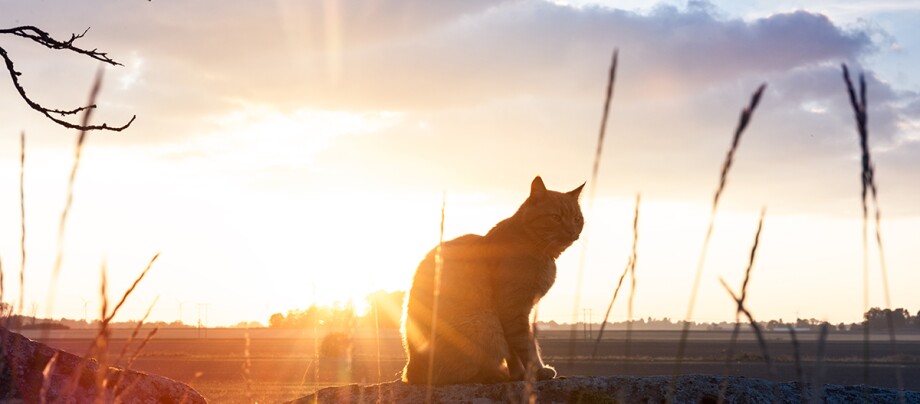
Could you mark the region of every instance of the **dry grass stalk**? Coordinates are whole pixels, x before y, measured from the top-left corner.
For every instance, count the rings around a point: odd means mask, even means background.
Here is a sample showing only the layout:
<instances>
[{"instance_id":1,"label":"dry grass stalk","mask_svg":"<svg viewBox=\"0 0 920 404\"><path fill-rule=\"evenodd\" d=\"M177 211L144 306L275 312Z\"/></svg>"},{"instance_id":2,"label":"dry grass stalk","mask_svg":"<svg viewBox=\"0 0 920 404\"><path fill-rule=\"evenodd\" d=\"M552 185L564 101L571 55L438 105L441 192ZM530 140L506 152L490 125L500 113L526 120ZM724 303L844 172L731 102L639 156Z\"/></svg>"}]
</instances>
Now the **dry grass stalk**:
<instances>
[{"instance_id":1,"label":"dry grass stalk","mask_svg":"<svg viewBox=\"0 0 920 404\"><path fill-rule=\"evenodd\" d=\"M101 309L99 330L96 335L93 342L83 356L84 360L76 368L68 384L64 385L62 398L70 396L76 388L80 377L89 361L89 358L95 354L99 365L96 377L97 391L104 396L105 378L108 367L107 356L107 348L110 335L109 324L127 298L133 291L149 270L159 254L158 252L123 296L119 303L109 312L108 307L106 265L104 261L101 270L102 275L100 289ZM125 367L130 368L135 358L158 329L156 327L146 338Z\"/></svg>"},{"instance_id":2,"label":"dry grass stalk","mask_svg":"<svg viewBox=\"0 0 920 404\"><path fill-rule=\"evenodd\" d=\"M600 326L597 339L595 340L595 344L592 353L592 360L596 358L597 351L607 324L612 308L620 290L624 280L628 273L633 258L630 256L626 265L619 279L614 291L613 296L605 314L604 318Z\"/></svg>"},{"instance_id":3,"label":"dry grass stalk","mask_svg":"<svg viewBox=\"0 0 920 404\"><path fill-rule=\"evenodd\" d=\"M736 311L735 320L733 329L726 355L726 362L723 371L723 375L734 374L734 364L735 360L734 355L734 350L736 346L740 330L740 313ZM719 396L717 402L719 404L725 403L724 402L729 382L726 378L720 384Z\"/></svg>"},{"instance_id":4,"label":"dry grass stalk","mask_svg":"<svg viewBox=\"0 0 920 404\"><path fill-rule=\"evenodd\" d=\"M605 99L592 170L587 212L592 212L596 193L597 180L605 136L610 107L612 99L618 61L618 49L614 48L612 55L605 95ZM583 237L576 281L576 287L572 315L572 323L570 331L568 348L569 366L573 365L575 354L575 343L577 335L578 312L580 307L581 292L583 281L585 263L588 245L588 237Z\"/></svg>"},{"instance_id":5,"label":"dry grass stalk","mask_svg":"<svg viewBox=\"0 0 920 404\"><path fill-rule=\"evenodd\" d=\"M140 330L148 317L152 311L160 296L157 296L148 308L141 320L137 324L133 330L132 333L124 345L119 355L118 359L114 362L114 366L118 366L121 362L130 346L138 335Z\"/></svg>"},{"instance_id":6,"label":"dry grass stalk","mask_svg":"<svg viewBox=\"0 0 920 404\"><path fill-rule=\"evenodd\" d=\"M739 310L745 315L754 331L761 349L764 359L768 366L768 369L771 375L774 373L772 363L762 331L758 323L754 320L752 315L748 309L743 305L743 301L731 291L731 289L724 280L724 279L719 278L722 285L731 296L739 305Z\"/></svg>"},{"instance_id":7,"label":"dry grass stalk","mask_svg":"<svg viewBox=\"0 0 920 404\"><path fill-rule=\"evenodd\" d=\"M432 378L436 351L437 326L441 281L441 273L443 262L442 254L444 230L446 202L446 193L442 195L442 199L439 240L435 255L435 263L433 297L432 310L431 332L430 336L429 347L430 352L427 373L427 378L426 403L432 402L433 392Z\"/></svg>"},{"instance_id":8,"label":"dry grass stalk","mask_svg":"<svg viewBox=\"0 0 920 404\"><path fill-rule=\"evenodd\" d=\"M313 327L314 355L312 364L313 368L313 386L318 392L319 378L319 372L320 362L319 349L318 318L314 315L313 323ZM313 287L313 305L317 305L316 294L316 283L314 278ZM318 404L318 396L314 393L314 404Z\"/></svg>"},{"instance_id":9,"label":"dry grass stalk","mask_svg":"<svg viewBox=\"0 0 920 404\"><path fill-rule=\"evenodd\" d=\"M525 370L526 374L524 391L523 396L524 401L530 404L535 404L537 397L534 387L537 372L535 359L539 353L535 351L536 349L537 334L538 332L537 325L539 306L539 299L535 299L533 306L533 317L531 323L531 342L529 346L531 350L529 359Z\"/></svg>"},{"instance_id":10,"label":"dry grass stalk","mask_svg":"<svg viewBox=\"0 0 920 404\"><path fill-rule=\"evenodd\" d=\"M252 369L250 346L251 348L251 340L248 325L244 333L244 355L243 372L245 380L245 395L248 403L253 403L252 382L251 367Z\"/></svg>"},{"instance_id":11,"label":"dry grass stalk","mask_svg":"<svg viewBox=\"0 0 920 404\"><path fill-rule=\"evenodd\" d=\"M757 249L759 245L759 240L762 229L763 221L765 214L765 207L761 211L757 229L755 234L755 238L749 258L749 262L745 272L745 276L742 283L741 293L740 297L736 297L724 281L721 281L737 304L735 316L735 323L727 352L726 361L726 370L731 370L734 360L734 350L736 346L740 330L740 315L745 312L744 303L747 297L747 288L749 284L751 272ZM769 360L766 349L766 346L761 337L757 325L749 315L748 317L758 336L765 359ZM727 390L728 384L727 380L721 383L718 400L719 403L724 402L725 394Z\"/></svg>"},{"instance_id":12,"label":"dry grass stalk","mask_svg":"<svg viewBox=\"0 0 920 404\"><path fill-rule=\"evenodd\" d=\"M44 368L42 372L42 382L39 394L39 403L44 404L47 402L47 397L50 387L52 381L52 377L57 360L58 360L60 351L56 351L52 357L47 363Z\"/></svg>"},{"instance_id":13,"label":"dry grass stalk","mask_svg":"<svg viewBox=\"0 0 920 404\"><path fill-rule=\"evenodd\" d=\"M629 273L632 280L629 310L629 320L631 320L632 312L632 298L635 288L635 280L634 275L635 261L637 258L638 224L639 204L639 195L637 195L633 226L633 242L631 255L628 258L627 263L619 279L614 291L613 296L609 304L599 330L592 352L592 360L595 359L601 341L612 309L624 280Z\"/></svg>"},{"instance_id":14,"label":"dry grass stalk","mask_svg":"<svg viewBox=\"0 0 920 404\"><path fill-rule=\"evenodd\" d=\"M110 336L110 331L108 327L108 321L104 320L100 322L100 328L95 340L94 349L98 364L96 375L95 374L96 390L97 394L95 398L95 403L100 403L104 402L105 394L105 379L107 368L108 341ZM107 290L107 281L106 264L104 261L101 268L101 284L100 288L101 308L100 319L106 319L108 307Z\"/></svg>"},{"instance_id":15,"label":"dry grass stalk","mask_svg":"<svg viewBox=\"0 0 920 404\"><path fill-rule=\"evenodd\" d=\"M672 375L672 382L669 388L669 402L672 397L676 382L676 377L681 371L682 360L686 349L686 344L696 299L712 232L719 201L727 183L728 174L733 163L735 154L739 145L741 136L748 125L767 84L761 84L751 97L749 104L741 112L738 124L734 132L731 144L721 169L719 183L714 195L707 229L697 267L687 312L683 324L674 371Z\"/></svg>"},{"instance_id":16,"label":"dry grass stalk","mask_svg":"<svg viewBox=\"0 0 920 404\"><path fill-rule=\"evenodd\" d=\"M24 282L25 276L26 248L25 244L26 238L25 206L24 191L25 154L25 134L21 131L20 142L20 184L19 188L21 231L20 245L21 255L19 281L20 296L19 303L19 309L21 314L24 306Z\"/></svg>"},{"instance_id":17,"label":"dry grass stalk","mask_svg":"<svg viewBox=\"0 0 920 404\"><path fill-rule=\"evenodd\" d=\"M828 324L821 324L821 327L816 355L816 359L811 379L812 379L812 392L810 400L811 403L823 403L823 383L825 368L825 350L828 332Z\"/></svg>"},{"instance_id":18,"label":"dry grass stalk","mask_svg":"<svg viewBox=\"0 0 920 404\"><path fill-rule=\"evenodd\" d=\"M605 100L600 127L594 161L592 168L590 200L592 204L596 194L597 180L605 136L606 129L613 92L618 61L618 49L614 49L612 56L605 96Z\"/></svg>"},{"instance_id":19,"label":"dry grass stalk","mask_svg":"<svg viewBox=\"0 0 920 404\"><path fill-rule=\"evenodd\" d=\"M802 393L804 393L806 382L802 366L800 351L800 346L795 329L794 327L789 327L789 332L791 340L793 347L793 353L794 357L797 380L801 383Z\"/></svg>"},{"instance_id":20,"label":"dry grass stalk","mask_svg":"<svg viewBox=\"0 0 920 404\"><path fill-rule=\"evenodd\" d=\"M379 321L379 305L378 298L374 297L373 301L375 338L376 370L377 377L375 381L377 384L377 402L383 402L382 393L382 387L378 384L382 382L381 353Z\"/></svg>"},{"instance_id":21,"label":"dry grass stalk","mask_svg":"<svg viewBox=\"0 0 920 404\"><path fill-rule=\"evenodd\" d=\"M76 177L81 157L83 145L87 134L87 130L81 130L78 134L75 150L75 157L71 169L67 187L66 199L59 223L58 232L56 255L52 272L48 301L48 315L51 316L53 312L53 305L56 292L57 281L60 275L63 257L65 229L66 224L73 201L74 187ZM101 87L104 71L101 65L97 72L96 77L90 91L89 98L87 105L94 105L97 96ZM86 108L83 112L82 122L81 126L86 127L90 120L94 108Z\"/></svg>"},{"instance_id":22,"label":"dry grass stalk","mask_svg":"<svg viewBox=\"0 0 920 404\"><path fill-rule=\"evenodd\" d=\"M145 268L128 289L126 290L121 299L116 305L109 316L105 318L106 323L110 322L127 299L130 294L131 294L141 281L146 275L152 267L152 266L159 256L159 251L150 260Z\"/></svg>"},{"instance_id":23,"label":"dry grass stalk","mask_svg":"<svg viewBox=\"0 0 920 404\"><path fill-rule=\"evenodd\" d=\"M629 269L631 282L630 289L630 293L627 306L627 323L625 353L626 361L626 371L628 374L629 370L631 351L631 341L634 295L635 297L636 282L635 269L637 261L638 226L640 199L640 195L637 193L633 225L633 240L630 263Z\"/></svg>"},{"instance_id":24,"label":"dry grass stalk","mask_svg":"<svg viewBox=\"0 0 920 404\"><path fill-rule=\"evenodd\" d=\"M152 338L158 333L159 327L156 327L150 331L132 355L127 363L126 368L130 368L143 351L143 350Z\"/></svg>"},{"instance_id":25,"label":"dry grass stalk","mask_svg":"<svg viewBox=\"0 0 920 404\"><path fill-rule=\"evenodd\" d=\"M868 265L868 235L869 209L867 197L871 194L875 225L875 234L879 256L884 295L887 309L892 309L886 264L880 228L880 215L875 178L875 168L868 143L868 131L867 122L868 114L865 77L861 73L859 77L859 92L858 97L855 90L846 64L842 64L843 78L845 82L851 106L854 111L861 152L861 195L863 227L862 231L863 251L863 294L864 312L868 312L869 308ZM869 384L869 326L868 319L864 331L864 384ZM892 314L889 310L886 317L892 353L896 353L896 340ZM899 390L903 390L903 377L899 367L896 372L896 377Z\"/></svg>"},{"instance_id":26,"label":"dry grass stalk","mask_svg":"<svg viewBox=\"0 0 920 404\"><path fill-rule=\"evenodd\" d=\"M772 363L762 331L745 305L745 301L747 296L747 287L749 284L750 277L759 244L759 239L761 234L764 216L765 216L765 208L761 212L760 218L751 251L748 266L747 266L740 296L736 295L721 277L720 282L736 303L737 307L736 314L741 313L745 315L754 331L756 336L766 363L767 363L769 372L773 375L773 368Z\"/></svg>"},{"instance_id":27,"label":"dry grass stalk","mask_svg":"<svg viewBox=\"0 0 920 404\"><path fill-rule=\"evenodd\" d=\"M4 277L3 272L2 259L0 259L0 302L3 302L4 292ZM4 318L5 314L4 310L0 310L0 319Z\"/></svg>"}]
</instances>

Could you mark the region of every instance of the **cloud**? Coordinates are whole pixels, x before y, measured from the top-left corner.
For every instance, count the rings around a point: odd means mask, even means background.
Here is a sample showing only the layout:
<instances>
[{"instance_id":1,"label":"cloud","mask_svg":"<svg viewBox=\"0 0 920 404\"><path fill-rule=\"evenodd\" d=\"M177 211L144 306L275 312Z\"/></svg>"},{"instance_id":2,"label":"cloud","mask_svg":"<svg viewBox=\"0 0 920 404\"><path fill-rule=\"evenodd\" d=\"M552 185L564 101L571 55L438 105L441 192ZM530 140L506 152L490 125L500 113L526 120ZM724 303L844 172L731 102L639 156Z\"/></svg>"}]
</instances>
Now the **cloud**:
<instances>
[{"instance_id":1,"label":"cloud","mask_svg":"<svg viewBox=\"0 0 920 404\"><path fill-rule=\"evenodd\" d=\"M205 118L236 113L242 104L260 105L292 120L291 111L361 111L365 113L400 112L400 121L380 127L375 136L343 137L315 150L316 161L343 175L435 187L507 189L539 172L558 176L563 183L583 181L590 166L611 49L620 48L620 65L599 190L614 193L648 192L651 196L707 199L741 107L758 83L769 82L768 90L741 147L732 182L745 201L804 207L820 202L848 204L857 149L853 120L838 69L842 61L867 74L870 97L870 130L880 172L902 179L920 168L902 152L912 146L920 111L918 94L895 87L877 76L866 57L887 51L878 27L864 24L848 29L818 12L796 11L748 19L729 17L707 2L690 2L685 8L661 4L642 13L599 6L570 7L543 1L432 2L411 0L388 2L350 0L333 9L321 3L284 1L270 3L232 2L154 3L99 3L97 8L69 3L54 11L17 3L1 23L12 23L10 15L32 18L56 32L80 31L87 25L94 26L84 43L109 51L117 59L142 60L142 85L105 95L117 116L136 112L135 134L125 143L157 144L188 143L203 147L221 131ZM291 137L317 123L310 120L291 125ZM76 59L73 70L91 72L94 65ZM354 168L366 163L379 167L371 172ZM231 130L261 132L255 124ZM226 134L227 140L251 136Z\"/></svg>"}]
</instances>

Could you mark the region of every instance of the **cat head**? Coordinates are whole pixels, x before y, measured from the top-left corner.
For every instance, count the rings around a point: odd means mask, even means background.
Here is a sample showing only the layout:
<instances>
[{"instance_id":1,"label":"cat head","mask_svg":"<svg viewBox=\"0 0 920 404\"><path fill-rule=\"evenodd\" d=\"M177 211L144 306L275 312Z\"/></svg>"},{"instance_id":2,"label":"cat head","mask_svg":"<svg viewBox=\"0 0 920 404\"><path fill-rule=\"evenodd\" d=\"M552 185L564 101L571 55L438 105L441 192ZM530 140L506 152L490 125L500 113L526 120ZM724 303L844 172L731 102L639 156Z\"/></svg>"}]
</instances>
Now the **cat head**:
<instances>
[{"instance_id":1,"label":"cat head","mask_svg":"<svg viewBox=\"0 0 920 404\"><path fill-rule=\"evenodd\" d=\"M585 183L569 192L560 192L547 190L540 176L538 176L532 181L530 195L518 211L525 231L533 238L545 254L557 258L563 251L574 243L579 237L584 225L584 221L579 202L579 197Z\"/></svg>"}]
</instances>

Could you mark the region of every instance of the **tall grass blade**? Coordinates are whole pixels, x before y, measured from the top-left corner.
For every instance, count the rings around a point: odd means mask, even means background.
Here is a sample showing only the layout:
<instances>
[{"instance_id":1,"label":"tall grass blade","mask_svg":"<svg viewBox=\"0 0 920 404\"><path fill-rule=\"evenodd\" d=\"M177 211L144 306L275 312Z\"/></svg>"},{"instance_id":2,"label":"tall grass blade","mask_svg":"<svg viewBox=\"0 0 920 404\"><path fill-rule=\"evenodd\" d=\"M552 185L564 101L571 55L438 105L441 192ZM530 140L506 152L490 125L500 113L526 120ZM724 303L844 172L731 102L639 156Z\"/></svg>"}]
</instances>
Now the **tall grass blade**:
<instances>
[{"instance_id":1,"label":"tall grass blade","mask_svg":"<svg viewBox=\"0 0 920 404\"><path fill-rule=\"evenodd\" d=\"M750 312L746 307L745 303L747 296L747 288L749 285L750 277L755 259L763 226L763 222L766 208L762 208L753 244L751 250L748 264L746 268L740 296L736 295L721 277L719 281L737 304L736 313L736 318L740 312L745 315L755 333L770 374L773 375L773 368L772 363L762 331Z\"/></svg>"},{"instance_id":2,"label":"tall grass blade","mask_svg":"<svg viewBox=\"0 0 920 404\"><path fill-rule=\"evenodd\" d=\"M875 178L874 164L871 158L871 153L868 143L868 114L865 77L861 73L859 77L859 95L857 96L846 64L842 64L843 77L851 105L854 111L861 152L861 195L863 227L862 231L863 251L863 293L864 313L869 311L869 291L868 280L869 276L868 259L868 234L869 210L867 197L871 194L875 225L875 235L879 256L881 273L886 307L889 311L886 317L892 351L896 353L896 339L891 309L892 309L888 279L887 269L880 229L880 215ZM864 384L869 384L869 324L868 318L864 330ZM896 374L898 388L901 392L898 397L903 401L903 376L901 370L897 367Z\"/></svg>"},{"instance_id":3,"label":"tall grass blade","mask_svg":"<svg viewBox=\"0 0 920 404\"><path fill-rule=\"evenodd\" d=\"M21 313L24 306L24 295L25 291L24 286L25 273L26 255L26 246L25 248L26 236L25 205L24 190L25 156L25 133L21 131L20 142L20 184L19 189L21 229L20 245L21 255L19 279L19 287L20 291L19 308Z\"/></svg>"},{"instance_id":4,"label":"tall grass blade","mask_svg":"<svg viewBox=\"0 0 920 404\"><path fill-rule=\"evenodd\" d=\"M618 49L614 49L612 56L608 77L608 81L606 89L604 106L598 136L598 140L592 168L590 194L589 199L592 203L596 195L597 181L603 148L610 107L612 99L615 80L618 61Z\"/></svg>"},{"instance_id":5,"label":"tall grass blade","mask_svg":"<svg viewBox=\"0 0 920 404\"><path fill-rule=\"evenodd\" d=\"M761 211L757 229L749 258L749 262L745 272L745 276L742 282L742 288L740 297L735 296L724 280L719 279L723 285L735 301L737 305L735 316L735 323L727 352L725 370L731 372L733 367L734 359L734 350L736 346L740 330L740 315L745 312L744 303L747 296L747 289L757 249L759 245L759 241L766 209L764 207ZM753 320L752 316L748 315L751 324L758 336L765 359L769 362L769 357L767 353L765 342L760 341L761 336L757 325ZM729 380L724 380L720 385L719 394L717 402L722 403L724 402ZM772 374L772 365L770 369Z\"/></svg>"},{"instance_id":6,"label":"tall grass blade","mask_svg":"<svg viewBox=\"0 0 920 404\"><path fill-rule=\"evenodd\" d=\"M432 381L436 350L437 328L441 281L441 273L443 262L442 254L444 230L446 202L446 192L442 197L439 241L435 256L435 264L433 293L432 314L430 342L430 351L427 375L426 403L431 403L433 396L433 386Z\"/></svg>"},{"instance_id":7,"label":"tall grass blade","mask_svg":"<svg viewBox=\"0 0 920 404\"><path fill-rule=\"evenodd\" d=\"M774 371L771 358L761 329L758 323L754 319L751 313L743 304L741 298L735 295L724 279L720 278L720 281L722 285L730 295L738 304L740 306L739 310L743 313L748 320L755 334L763 356L768 368L770 375L774 376Z\"/></svg>"},{"instance_id":8,"label":"tall grass blade","mask_svg":"<svg viewBox=\"0 0 920 404\"><path fill-rule=\"evenodd\" d=\"M526 374L523 398L528 404L532 404L536 403L537 397L534 387L537 372L535 359L539 353L534 351L535 352L530 352L530 357L526 365L525 374ZM531 322L531 341L529 347L536 351L537 332L538 334L537 324L539 308L539 300L535 299L533 307L533 318Z\"/></svg>"},{"instance_id":9,"label":"tall grass blade","mask_svg":"<svg viewBox=\"0 0 920 404\"><path fill-rule=\"evenodd\" d=\"M250 347L251 345L251 340L249 332L249 328L248 325L244 333L244 356L243 371L245 382L245 394L248 403L254 403L252 391L252 381L251 368L252 368Z\"/></svg>"},{"instance_id":10,"label":"tall grass blade","mask_svg":"<svg viewBox=\"0 0 920 404\"><path fill-rule=\"evenodd\" d=\"M106 317L104 317L106 323L111 321L130 295L146 275L152 267L152 266L159 256L159 253L156 253L151 259L145 268L135 280L132 284L125 292L120 300L116 305L110 314Z\"/></svg>"},{"instance_id":11,"label":"tall grass blade","mask_svg":"<svg viewBox=\"0 0 920 404\"><path fill-rule=\"evenodd\" d=\"M74 192L74 185L81 158L82 150L88 131L82 129L78 134L75 150L74 162L71 169L67 187L65 204L59 220L56 254L51 277L51 284L49 290L47 313L50 318L53 314L53 305L56 294L57 281L59 277L62 264L64 247L65 228L72 205ZM91 88L88 101L86 105L95 105L96 98L100 90L104 73L104 69L101 65L98 70L93 84ZM95 108L88 108L84 110L82 121L82 126L87 126Z\"/></svg>"},{"instance_id":12,"label":"tall grass blade","mask_svg":"<svg viewBox=\"0 0 920 404\"><path fill-rule=\"evenodd\" d=\"M320 370L319 340L318 323L319 321L318 316L313 316L313 339L314 343L313 372L313 388L318 391ZM317 306L316 282L314 278L313 285L313 305ZM314 404L318 403L318 396L314 393Z\"/></svg>"},{"instance_id":13,"label":"tall grass blade","mask_svg":"<svg viewBox=\"0 0 920 404\"><path fill-rule=\"evenodd\" d=\"M107 290L107 280L106 263L104 261L101 269L101 284L100 289L101 309L100 318L104 320L100 322L100 329L96 339L94 350L98 365L95 377L96 389L97 394L95 398L96 403L103 403L105 396L105 383L104 383L107 367L107 355L110 332L106 319L108 307Z\"/></svg>"},{"instance_id":14,"label":"tall grass blade","mask_svg":"<svg viewBox=\"0 0 920 404\"><path fill-rule=\"evenodd\" d=\"M626 334L625 357L625 369L627 374L629 373L631 353L631 342L634 296L635 296L636 282L635 269L637 262L638 225L640 201L640 195L637 193L633 225L633 240L630 263L629 269L631 282L630 289L630 293L627 306L627 325Z\"/></svg>"},{"instance_id":15,"label":"tall grass blade","mask_svg":"<svg viewBox=\"0 0 920 404\"><path fill-rule=\"evenodd\" d=\"M123 347L119 355L117 360L114 362L114 366L118 366L121 362L128 350L130 346L136 338L140 330L151 313L153 308L158 301L159 297L158 295L148 308L144 315L134 328L131 334L126 342Z\"/></svg>"},{"instance_id":16,"label":"tall grass blade","mask_svg":"<svg viewBox=\"0 0 920 404\"><path fill-rule=\"evenodd\" d=\"M828 333L828 326L826 323L821 326L816 355L816 359L812 376L812 392L810 400L811 403L823 403L823 388L825 369L825 350Z\"/></svg>"},{"instance_id":17,"label":"tall grass blade","mask_svg":"<svg viewBox=\"0 0 920 404\"><path fill-rule=\"evenodd\" d=\"M39 403L43 404L47 403L48 392L50 391L54 369L58 359L60 351L56 351L51 358L47 363L43 369L42 374L42 382L39 394Z\"/></svg>"},{"instance_id":18,"label":"tall grass blade","mask_svg":"<svg viewBox=\"0 0 920 404\"><path fill-rule=\"evenodd\" d=\"M736 312L734 325L726 355L726 362L723 371L723 376L734 374L734 362L735 364L734 352L739 334L740 330L740 313ZM720 388L717 403L720 404L724 403L729 382L727 378L720 383Z\"/></svg>"},{"instance_id":19,"label":"tall grass blade","mask_svg":"<svg viewBox=\"0 0 920 404\"><path fill-rule=\"evenodd\" d=\"M0 302L1 304L4 300L3 301L4 294L4 275L3 270L2 259L0 259ZM0 308L0 319L2 319L6 317L4 308Z\"/></svg>"},{"instance_id":20,"label":"tall grass blade","mask_svg":"<svg viewBox=\"0 0 920 404\"><path fill-rule=\"evenodd\" d=\"M700 282L713 229L719 201L727 183L728 174L733 163L735 154L738 148L741 136L748 125L766 87L765 82L754 92L747 107L743 109L740 115L738 124L734 132L731 144L721 168L719 182L713 198L707 230L704 239L701 254L697 266L687 311L683 324L674 370L672 374L672 382L669 388L668 401L672 401L677 377L680 373L688 335Z\"/></svg>"},{"instance_id":21,"label":"tall grass blade","mask_svg":"<svg viewBox=\"0 0 920 404\"><path fill-rule=\"evenodd\" d=\"M597 351L600 344L610 315L615 302L624 280L628 273L631 265L632 257L630 256L614 290L612 298L605 313L605 315L599 329L598 336L595 341L594 347L592 351L592 360L596 358Z\"/></svg>"},{"instance_id":22,"label":"tall grass blade","mask_svg":"<svg viewBox=\"0 0 920 404\"><path fill-rule=\"evenodd\" d=\"M382 387L378 384L382 382L381 353L380 333L379 320L379 297L374 297L373 302L374 317L375 347L376 373L376 378L375 383L377 383L377 402L383 402L382 397Z\"/></svg>"},{"instance_id":23,"label":"tall grass blade","mask_svg":"<svg viewBox=\"0 0 920 404\"><path fill-rule=\"evenodd\" d=\"M588 213L593 212L593 206L596 194L597 181L605 136L610 107L612 99L618 61L618 49L614 48L612 55L605 95L605 99L592 170L588 203ZM580 307L581 292L588 246L588 237L584 237L580 254L572 316L572 324L570 330L568 350L569 364L570 368L573 364L575 353L575 344L577 333L578 312Z\"/></svg>"},{"instance_id":24,"label":"tall grass blade","mask_svg":"<svg viewBox=\"0 0 920 404\"><path fill-rule=\"evenodd\" d=\"M793 347L793 353L795 364L796 378L801 384L802 393L804 394L806 388L807 382L806 382L803 370L802 365L800 350L800 346L795 329L794 327L789 327L789 332L791 340Z\"/></svg>"},{"instance_id":25,"label":"tall grass blade","mask_svg":"<svg viewBox=\"0 0 920 404\"><path fill-rule=\"evenodd\" d=\"M152 338L158 333L159 327L155 327L150 331L132 355L129 360L125 368L130 368L143 351L143 350Z\"/></svg>"}]
</instances>

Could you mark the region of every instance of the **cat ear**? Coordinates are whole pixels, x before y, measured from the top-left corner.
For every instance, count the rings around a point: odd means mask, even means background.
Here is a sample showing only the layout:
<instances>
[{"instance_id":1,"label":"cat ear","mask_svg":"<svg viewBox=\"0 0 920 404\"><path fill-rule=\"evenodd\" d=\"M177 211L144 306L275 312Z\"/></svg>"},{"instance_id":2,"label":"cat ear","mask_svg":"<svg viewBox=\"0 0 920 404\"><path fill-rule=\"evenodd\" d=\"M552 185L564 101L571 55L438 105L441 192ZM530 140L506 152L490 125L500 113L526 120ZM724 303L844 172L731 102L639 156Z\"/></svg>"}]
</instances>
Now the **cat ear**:
<instances>
[{"instance_id":1,"label":"cat ear","mask_svg":"<svg viewBox=\"0 0 920 404\"><path fill-rule=\"evenodd\" d=\"M530 197L537 199L542 198L546 194L547 190L540 176L536 176L531 185L531 190Z\"/></svg>"},{"instance_id":2,"label":"cat ear","mask_svg":"<svg viewBox=\"0 0 920 404\"><path fill-rule=\"evenodd\" d=\"M582 185L571 191L566 193L566 194L575 198L578 199L582 190L586 183L586 182L582 184Z\"/></svg>"}]
</instances>

